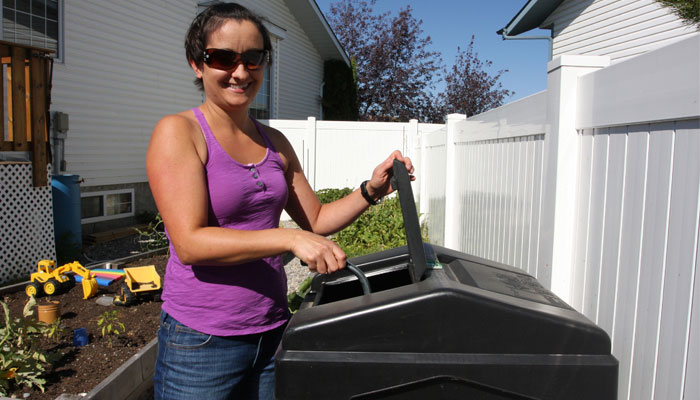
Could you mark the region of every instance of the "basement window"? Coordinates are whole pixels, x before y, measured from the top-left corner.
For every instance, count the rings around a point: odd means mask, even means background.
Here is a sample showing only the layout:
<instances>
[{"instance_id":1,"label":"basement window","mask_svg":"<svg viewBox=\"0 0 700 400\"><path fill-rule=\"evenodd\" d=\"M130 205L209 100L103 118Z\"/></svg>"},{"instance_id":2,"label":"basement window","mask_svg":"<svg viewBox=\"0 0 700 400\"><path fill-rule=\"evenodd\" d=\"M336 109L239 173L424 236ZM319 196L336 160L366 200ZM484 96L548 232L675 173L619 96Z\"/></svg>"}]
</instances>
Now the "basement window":
<instances>
[{"instance_id":1,"label":"basement window","mask_svg":"<svg viewBox=\"0 0 700 400\"><path fill-rule=\"evenodd\" d=\"M91 223L133 216L134 214L134 189L127 189L125 190L118 190L81 193L81 223Z\"/></svg>"}]
</instances>

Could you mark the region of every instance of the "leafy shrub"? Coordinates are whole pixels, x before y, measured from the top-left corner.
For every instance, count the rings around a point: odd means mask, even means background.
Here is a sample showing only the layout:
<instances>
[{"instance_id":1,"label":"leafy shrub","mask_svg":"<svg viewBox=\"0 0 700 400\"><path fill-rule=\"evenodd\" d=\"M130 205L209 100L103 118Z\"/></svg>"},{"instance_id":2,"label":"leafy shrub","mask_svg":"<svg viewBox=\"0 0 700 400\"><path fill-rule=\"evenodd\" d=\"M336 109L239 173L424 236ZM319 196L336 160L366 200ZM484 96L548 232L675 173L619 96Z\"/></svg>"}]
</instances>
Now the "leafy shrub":
<instances>
[{"instance_id":1,"label":"leafy shrub","mask_svg":"<svg viewBox=\"0 0 700 400\"><path fill-rule=\"evenodd\" d=\"M322 204L326 204L340 199L348 195L353 192L353 189L347 187L340 189L323 189L316 191L316 194Z\"/></svg>"},{"instance_id":2,"label":"leafy shrub","mask_svg":"<svg viewBox=\"0 0 700 400\"><path fill-rule=\"evenodd\" d=\"M168 246L169 242L164 230L164 226L162 218L159 213L149 222L147 229L143 230L136 229L139 237L138 240L139 245L142 251L148 251L163 248Z\"/></svg>"},{"instance_id":3,"label":"leafy shrub","mask_svg":"<svg viewBox=\"0 0 700 400\"><path fill-rule=\"evenodd\" d=\"M45 352L39 350L39 342L42 337L50 337L56 332L51 332L51 325L33 321L30 317L33 313L32 309L36 302L32 296L23 309L23 318L12 318L6 302L0 301L4 314L3 324L0 324L0 395L5 396L16 387L26 386L30 387L35 386L43 392L46 381L40 377L45 370L45 366L51 362L54 354Z\"/></svg>"},{"instance_id":4,"label":"leafy shrub","mask_svg":"<svg viewBox=\"0 0 700 400\"><path fill-rule=\"evenodd\" d=\"M333 239L346 253L349 258L402 246L406 244L406 238L400 204L397 195L386 199L378 205L371 207L349 226L336 234Z\"/></svg>"},{"instance_id":5,"label":"leafy shrub","mask_svg":"<svg viewBox=\"0 0 700 400\"><path fill-rule=\"evenodd\" d=\"M391 196L378 205L371 207L350 225L333 236L333 240L344 250L349 258L402 246L406 244L406 239L402 214L398 196ZM348 187L341 189L323 189L316 192L322 204L326 204L346 196L354 191ZM426 235L423 239L427 241Z\"/></svg>"}]
</instances>

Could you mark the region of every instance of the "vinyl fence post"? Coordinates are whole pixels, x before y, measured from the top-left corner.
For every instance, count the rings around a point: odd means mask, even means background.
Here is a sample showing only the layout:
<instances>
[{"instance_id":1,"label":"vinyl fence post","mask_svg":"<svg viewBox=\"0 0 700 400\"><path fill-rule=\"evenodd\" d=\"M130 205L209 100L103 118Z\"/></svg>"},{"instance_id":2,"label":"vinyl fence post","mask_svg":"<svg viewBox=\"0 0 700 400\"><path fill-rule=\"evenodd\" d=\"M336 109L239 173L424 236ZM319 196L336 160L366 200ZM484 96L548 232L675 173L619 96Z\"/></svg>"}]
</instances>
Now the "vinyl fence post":
<instances>
[{"instance_id":1,"label":"vinyl fence post","mask_svg":"<svg viewBox=\"0 0 700 400\"><path fill-rule=\"evenodd\" d=\"M548 63L547 116L547 124L545 129L542 210L537 277L544 286L548 287L564 301L571 304L571 285L581 283L571 282L574 262L573 256L574 242L573 244L575 216L579 135L576 129L577 99L578 77L609 65L610 59L606 56L589 56L563 55L556 58Z\"/></svg>"},{"instance_id":2,"label":"vinyl fence post","mask_svg":"<svg viewBox=\"0 0 700 400\"><path fill-rule=\"evenodd\" d=\"M403 152L404 156L410 157L416 169L417 184L414 185L414 201L420 204L420 198L421 194L420 187L421 176L419 170L421 162L421 155L417 148L419 141L419 127L417 119L411 119L408 124L405 130L404 139L405 140Z\"/></svg>"},{"instance_id":3,"label":"vinyl fence post","mask_svg":"<svg viewBox=\"0 0 700 400\"><path fill-rule=\"evenodd\" d=\"M428 159L427 135L424 132L419 135L418 141L420 148L419 152L420 154L420 162L418 166L418 182L420 186L419 193L419 210L421 223L423 224L428 215L430 210L429 196L427 192L428 177L430 176L430 169Z\"/></svg>"},{"instance_id":4,"label":"vinyl fence post","mask_svg":"<svg viewBox=\"0 0 700 400\"><path fill-rule=\"evenodd\" d=\"M316 191L316 172L317 150L317 125L316 118L311 116L307 118L305 144L306 142L306 151L309 152L305 156L308 161L308 165L307 178L313 190Z\"/></svg>"},{"instance_id":5,"label":"vinyl fence post","mask_svg":"<svg viewBox=\"0 0 700 400\"><path fill-rule=\"evenodd\" d=\"M463 121L466 121L466 115L462 114L449 114L447 117L446 140L445 187L445 220L444 243L445 247L457 250L459 250L459 201L459 195L455 189L458 176L457 166L455 154L456 148L456 136L461 127Z\"/></svg>"}]
</instances>

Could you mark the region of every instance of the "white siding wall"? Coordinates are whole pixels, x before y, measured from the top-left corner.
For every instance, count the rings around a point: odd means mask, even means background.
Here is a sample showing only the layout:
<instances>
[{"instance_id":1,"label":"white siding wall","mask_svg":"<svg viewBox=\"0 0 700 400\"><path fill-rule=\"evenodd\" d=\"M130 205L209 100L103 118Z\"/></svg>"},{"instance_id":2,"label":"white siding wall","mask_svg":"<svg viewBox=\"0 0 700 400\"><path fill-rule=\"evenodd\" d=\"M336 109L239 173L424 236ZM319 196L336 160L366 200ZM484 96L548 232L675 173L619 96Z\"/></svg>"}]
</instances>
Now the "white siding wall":
<instances>
[{"instance_id":1,"label":"white siding wall","mask_svg":"<svg viewBox=\"0 0 700 400\"><path fill-rule=\"evenodd\" d=\"M94 0L66 0L64 8L65 55L63 63L54 65L51 110L69 113L70 122L65 151L68 173L79 174L85 181L82 186L145 182L145 153L152 129L161 117L199 104L201 96L192 83L193 75L186 61L183 47L184 35L196 11L196 0L137 2L109 2Z\"/></svg>"},{"instance_id":2,"label":"white siding wall","mask_svg":"<svg viewBox=\"0 0 700 400\"><path fill-rule=\"evenodd\" d=\"M292 14L283 0L273 0L266 2L251 0L244 0L239 2L262 15L275 25L285 30L285 38L278 42L277 53L273 62L277 63L274 70L277 75L272 77L275 81L278 101L272 118L285 119L304 119L310 116L320 118L320 90L323 79L323 60L307 35Z\"/></svg>"},{"instance_id":3,"label":"white siding wall","mask_svg":"<svg viewBox=\"0 0 700 400\"><path fill-rule=\"evenodd\" d=\"M608 55L614 63L687 37L697 31L687 26L669 9L661 6L654 0L566 0L549 16L541 26L553 26L553 57L564 54L579 55Z\"/></svg>"},{"instance_id":4,"label":"white siding wall","mask_svg":"<svg viewBox=\"0 0 700 400\"><path fill-rule=\"evenodd\" d=\"M197 10L197 0L165 0L142 2L83 0L66 0L64 8L65 61L54 65L51 111L69 113L70 123L65 152L68 173L80 175L84 180L83 187L146 182L145 154L152 129L161 117L199 105L203 96L192 83L194 76L186 61L183 45L186 32ZM277 117L298 119L319 115L319 91L323 77L323 63L318 52L282 0L259 1L243 0L242 4L267 18L274 24L285 31L284 38L274 42L277 53L273 62L274 112Z\"/></svg>"}]
</instances>

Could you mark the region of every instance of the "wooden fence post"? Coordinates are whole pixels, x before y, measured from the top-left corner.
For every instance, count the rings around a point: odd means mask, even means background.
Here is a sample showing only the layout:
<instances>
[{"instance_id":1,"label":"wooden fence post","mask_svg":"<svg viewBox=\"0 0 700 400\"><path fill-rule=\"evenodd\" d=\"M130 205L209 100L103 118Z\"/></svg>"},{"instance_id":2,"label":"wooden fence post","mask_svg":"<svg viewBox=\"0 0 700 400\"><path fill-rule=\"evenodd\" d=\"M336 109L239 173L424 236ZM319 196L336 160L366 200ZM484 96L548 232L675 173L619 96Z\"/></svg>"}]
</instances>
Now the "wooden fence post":
<instances>
[{"instance_id":1,"label":"wooden fence post","mask_svg":"<svg viewBox=\"0 0 700 400\"><path fill-rule=\"evenodd\" d=\"M20 47L12 47L11 73L12 85L11 93L12 95L12 126L14 151L29 151L27 139L26 96L25 62L27 49Z\"/></svg>"},{"instance_id":2,"label":"wooden fence post","mask_svg":"<svg viewBox=\"0 0 700 400\"><path fill-rule=\"evenodd\" d=\"M30 59L30 76L31 84L30 89L31 107L32 151L33 181L34 187L40 187L48 185L47 172L47 159L46 142L48 133L47 130L47 117L46 96L48 84L46 73L46 69L47 59L38 55L33 55Z\"/></svg>"}]
</instances>

